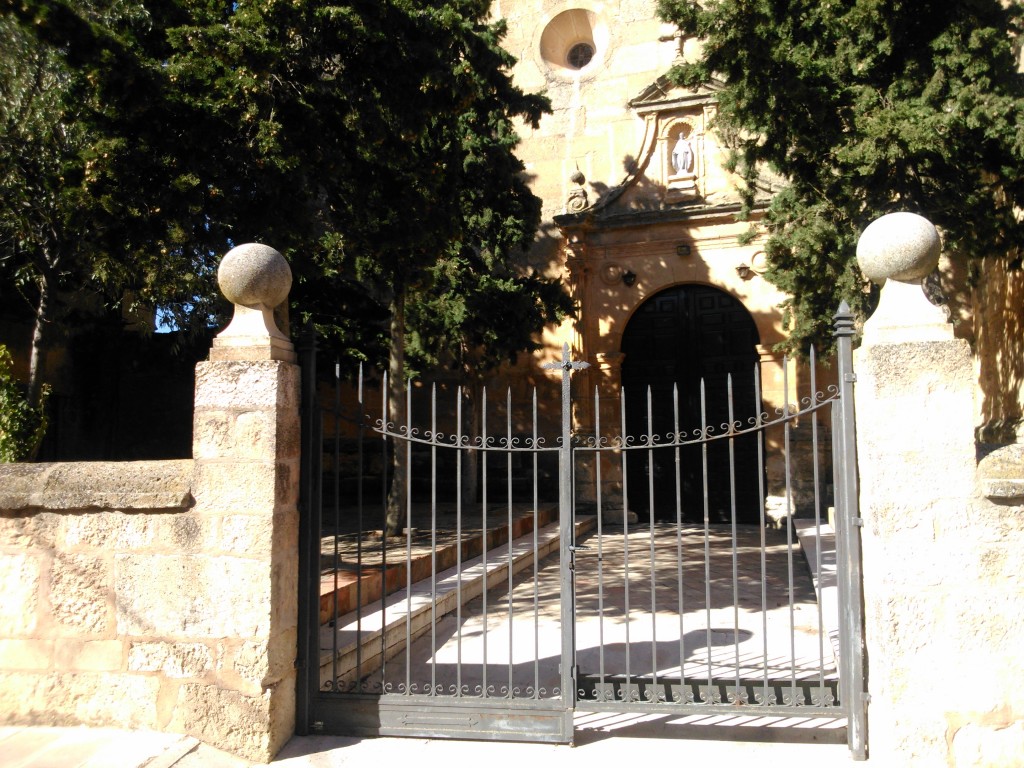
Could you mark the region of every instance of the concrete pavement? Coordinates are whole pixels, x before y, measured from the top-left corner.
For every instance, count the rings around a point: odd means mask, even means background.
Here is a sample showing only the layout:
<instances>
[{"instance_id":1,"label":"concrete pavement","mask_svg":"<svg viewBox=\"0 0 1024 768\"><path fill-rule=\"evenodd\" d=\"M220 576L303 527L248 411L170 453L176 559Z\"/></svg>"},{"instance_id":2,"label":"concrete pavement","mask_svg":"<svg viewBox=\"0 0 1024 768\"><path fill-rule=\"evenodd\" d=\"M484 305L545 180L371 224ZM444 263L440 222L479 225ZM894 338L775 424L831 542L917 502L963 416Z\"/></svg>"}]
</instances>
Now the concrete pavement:
<instances>
[{"instance_id":1,"label":"concrete pavement","mask_svg":"<svg viewBox=\"0 0 1024 768\"><path fill-rule=\"evenodd\" d=\"M485 765L489 768L512 766L575 768L634 763L659 764L675 761L704 765L764 764L816 764L829 766L853 763L844 744L826 743L836 736L826 728L810 728L791 722L765 727L749 722L726 725L681 724L677 718L623 716L602 713L581 716L577 721L577 746L459 741L413 738L361 738L325 736L294 737L270 765L276 768L334 768L338 766L435 765ZM254 764L184 736L151 732L93 728L0 727L0 765L4 768L258 768L265 764Z\"/></svg>"},{"instance_id":2,"label":"concrete pavement","mask_svg":"<svg viewBox=\"0 0 1024 768\"><path fill-rule=\"evenodd\" d=\"M507 765L564 768L638 762L682 761L721 765L790 761L831 766L853 762L845 745L844 721L739 715L625 715L581 712L576 715L576 747L548 744L480 742L416 738L367 738L324 736L294 737L270 765L276 768L332 768L336 766L413 763L432 765L484 765L495 768ZM75 727L59 728L0 726L0 768L258 768L258 765L205 745L193 737L155 732ZM808 542L809 531L801 530L800 538L823 603L826 594L834 590L834 564L831 558L831 540L822 541L827 557L816 568L818 541ZM702 592L690 598L692 606L700 603Z\"/></svg>"}]
</instances>

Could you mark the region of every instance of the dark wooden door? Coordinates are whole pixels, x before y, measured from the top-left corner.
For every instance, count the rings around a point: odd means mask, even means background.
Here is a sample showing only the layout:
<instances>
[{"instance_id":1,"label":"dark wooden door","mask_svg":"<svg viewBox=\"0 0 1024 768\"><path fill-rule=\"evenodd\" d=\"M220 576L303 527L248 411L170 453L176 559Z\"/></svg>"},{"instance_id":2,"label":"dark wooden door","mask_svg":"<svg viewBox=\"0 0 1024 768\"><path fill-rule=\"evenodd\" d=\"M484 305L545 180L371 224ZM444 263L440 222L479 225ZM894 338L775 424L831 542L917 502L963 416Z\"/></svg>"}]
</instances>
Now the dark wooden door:
<instances>
[{"instance_id":1,"label":"dark wooden door","mask_svg":"<svg viewBox=\"0 0 1024 768\"><path fill-rule=\"evenodd\" d=\"M733 420L748 426L748 419L755 417L761 405L756 399L755 377L758 369L757 330L750 315L739 301L719 289L701 285L680 285L657 294L644 303L632 317L623 335L622 350L625 356L622 371L627 433L636 438L649 432L664 438L675 430L673 386L678 386L679 428L691 440L704 422L720 435L729 419L728 376L732 377ZM760 501L759 479L763 476L755 435L709 442L706 446L706 462L702 446L680 448L678 478L676 449L666 448L630 452L627 462L628 500L630 510L668 520L675 519L678 482L683 517L691 522L704 519L705 465L707 474L707 508L711 522L730 521L734 503L739 522L758 522ZM730 441L733 449L734 482L730 476ZM701 380L705 386L703 423L701 411Z\"/></svg>"}]
</instances>

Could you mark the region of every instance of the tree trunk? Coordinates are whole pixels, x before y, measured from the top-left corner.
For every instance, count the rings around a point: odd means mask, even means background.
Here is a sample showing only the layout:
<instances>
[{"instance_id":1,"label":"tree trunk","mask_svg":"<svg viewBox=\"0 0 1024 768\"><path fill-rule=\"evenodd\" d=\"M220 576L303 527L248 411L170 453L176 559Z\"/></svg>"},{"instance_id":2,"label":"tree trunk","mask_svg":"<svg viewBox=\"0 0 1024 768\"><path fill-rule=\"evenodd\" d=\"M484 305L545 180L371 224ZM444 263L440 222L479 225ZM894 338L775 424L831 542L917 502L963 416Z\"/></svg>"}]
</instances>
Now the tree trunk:
<instances>
[{"instance_id":1,"label":"tree trunk","mask_svg":"<svg viewBox=\"0 0 1024 768\"><path fill-rule=\"evenodd\" d=\"M482 386L475 381L464 388L464 399L462 425L463 435L467 435L472 446L481 435L481 424L482 408L486 405L481 401L482 395ZM479 480L480 452L475 450L468 450L465 454L460 481L462 499L465 504L475 504L479 497L480 485Z\"/></svg>"},{"instance_id":2,"label":"tree trunk","mask_svg":"<svg viewBox=\"0 0 1024 768\"><path fill-rule=\"evenodd\" d=\"M39 406L42 391L46 357L46 346L48 342L47 327L50 321L51 306L50 286L49 279L45 273L41 273L39 279L39 298L36 311L29 360L29 369L27 389L27 398L29 405L35 408Z\"/></svg>"},{"instance_id":3,"label":"tree trunk","mask_svg":"<svg viewBox=\"0 0 1024 768\"><path fill-rule=\"evenodd\" d=\"M400 431L406 420L405 391L407 387L404 366L405 310L405 293L398 290L393 301L390 330L391 342L389 362L388 420ZM409 457L409 443L404 440L395 440L392 467L392 474L385 516L384 536L395 536L401 532L407 500L407 476Z\"/></svg>"}]
</instances>

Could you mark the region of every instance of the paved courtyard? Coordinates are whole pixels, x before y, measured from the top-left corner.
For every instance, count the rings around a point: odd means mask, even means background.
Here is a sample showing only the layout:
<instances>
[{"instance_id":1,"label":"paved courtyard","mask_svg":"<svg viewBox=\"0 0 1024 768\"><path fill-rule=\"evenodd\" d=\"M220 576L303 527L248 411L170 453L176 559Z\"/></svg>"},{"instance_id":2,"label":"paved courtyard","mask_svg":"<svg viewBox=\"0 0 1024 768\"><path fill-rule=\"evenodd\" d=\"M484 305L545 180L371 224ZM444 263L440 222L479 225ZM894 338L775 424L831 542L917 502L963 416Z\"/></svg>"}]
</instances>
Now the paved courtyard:
<instances>
[{"instance_id":1,"label":"paved courtyard","mask_svg":"<svg viewBox=\"0 0 1024 768\"><path fill-rule=\"evenodd\" d=\"M752 685L777 692L780 704L799 690L835 685L835 659L826 629L837 621L819 609L810 572L796 535L739 525L734 536L730 526L676 526L660 524L632 526L627 535L621 527L589 532L578 539L575 560L575 646L583 699L642 694L634 685L661 683L664 696L701 695L710 679L724 700L748 697ZM486 690L491 695L542 698L558 695L561 640L561 594L557 552L518 573L510 585L506 580L442 618L406 651L389 660L372 681L390 691L474 695Z\"/></svg>"}]
</instances>

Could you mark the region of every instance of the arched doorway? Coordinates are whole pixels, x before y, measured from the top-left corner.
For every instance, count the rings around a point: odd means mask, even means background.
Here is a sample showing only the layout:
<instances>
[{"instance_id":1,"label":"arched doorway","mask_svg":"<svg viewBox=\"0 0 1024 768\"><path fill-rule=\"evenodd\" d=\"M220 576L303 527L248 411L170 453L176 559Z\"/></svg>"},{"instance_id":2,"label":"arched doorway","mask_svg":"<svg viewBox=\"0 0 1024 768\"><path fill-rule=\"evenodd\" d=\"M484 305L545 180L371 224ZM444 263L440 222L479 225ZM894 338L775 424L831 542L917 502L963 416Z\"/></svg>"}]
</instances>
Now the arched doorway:
<instances>
[{"instance_id":1,"label":"arched doorway","mask_svg":"<svg viewBox=\"0 0 1024 768\"><path fill-rule=\"evenodd\" d=\"M757 399L758 351L759 336L754 321L740 302L720 289L695 284L672 287L649 298L634 314L623 333L622 350L624 357L622 370L627 434L636 438L649 432L663 437L676 430L672 386L678 385L679 427L689 440L702 425L701 380L705 383L704 422L721 435L723 425L729 420L728 377L732 377L733 420L746 426L762 407ZM738 521L752 523L760 521L762 466L756 434L679 449L677 478L677 449L666 448L627 452L628 505L632 511L658 519L675 520L678 484L683 519L690 521L704 520L705 463L707 476L707 508L711 522L729 521L734 502ZM730 441L733 455L735 493L730 475Z\"/></svg>"}]
</instances>

